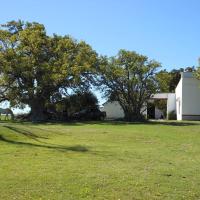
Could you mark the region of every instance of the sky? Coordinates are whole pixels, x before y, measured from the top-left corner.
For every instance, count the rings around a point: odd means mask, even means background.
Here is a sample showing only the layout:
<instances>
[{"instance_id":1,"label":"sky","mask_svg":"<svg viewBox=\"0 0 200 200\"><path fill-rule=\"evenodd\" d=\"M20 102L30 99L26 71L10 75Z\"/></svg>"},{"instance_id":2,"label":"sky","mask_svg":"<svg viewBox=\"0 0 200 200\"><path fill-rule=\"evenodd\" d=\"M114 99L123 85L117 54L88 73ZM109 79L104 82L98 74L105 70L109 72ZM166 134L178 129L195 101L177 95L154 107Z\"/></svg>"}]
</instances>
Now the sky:
<instances>
[{"instance_id":1,"label":"sky","mask_svg":"<svg viewBox=\"0 0 200 200\"><path fill-rule=\"evenodd\" d=\"M198 0L17 0L2 1L0 4L0 23L3 24L9 21L19 19L30 22L35 21L44 24L49 35L55 33L59 35L69 35L78 40L83 40L90 44L97 53L103 55L112 56L116 55L119 49L125 49L135 51L161 63L163 68L168 69L192 66L197 66L200 55L200 46L198 41L200 34L200 1Z\"/></svg>"}]
</instances>

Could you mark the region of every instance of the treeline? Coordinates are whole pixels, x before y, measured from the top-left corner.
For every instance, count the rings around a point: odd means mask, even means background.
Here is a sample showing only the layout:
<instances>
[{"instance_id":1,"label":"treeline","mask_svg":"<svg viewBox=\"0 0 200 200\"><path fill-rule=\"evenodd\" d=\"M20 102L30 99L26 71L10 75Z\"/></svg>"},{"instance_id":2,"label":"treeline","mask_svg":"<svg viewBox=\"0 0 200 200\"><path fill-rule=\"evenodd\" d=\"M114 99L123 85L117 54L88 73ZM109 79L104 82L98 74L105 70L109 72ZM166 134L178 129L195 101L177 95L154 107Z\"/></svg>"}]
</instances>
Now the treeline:
<instances>
[{"instance_id":1,"label":"treeline","mask_svg":"<svg viewBox=\"0 0 200 200\"><path fill-rule=\"evenodd\" d=\"M91 87L96 87L108 98L116 100L120 103L124 111L126 121L143 120L142 110L144 105L153 93L158 92L173 92L180 77L180 70L173 70L169 72L165 70L160 71L161 64L144 56L132 51L120 50L116 56L112 57L100 56L93 50L91 46L83 41L78 41L69 36L60 36L55 34L52 36L47 35L45 28L42 24L25 22L19 20L9 22L1 26L0 33L0 101L8 100L12 107L23 107L28 104L31 109L30 120L35 121L47 120L49 110L57 112L64 111L68 113L75 108L82 109L84 104L73 106L71 105L77 101L73 100L73 95L83 96L90 93ZM98 104L93 100L93 104ZM78 102L81 102L80 98Z\"/></svg>"}]
</instances>

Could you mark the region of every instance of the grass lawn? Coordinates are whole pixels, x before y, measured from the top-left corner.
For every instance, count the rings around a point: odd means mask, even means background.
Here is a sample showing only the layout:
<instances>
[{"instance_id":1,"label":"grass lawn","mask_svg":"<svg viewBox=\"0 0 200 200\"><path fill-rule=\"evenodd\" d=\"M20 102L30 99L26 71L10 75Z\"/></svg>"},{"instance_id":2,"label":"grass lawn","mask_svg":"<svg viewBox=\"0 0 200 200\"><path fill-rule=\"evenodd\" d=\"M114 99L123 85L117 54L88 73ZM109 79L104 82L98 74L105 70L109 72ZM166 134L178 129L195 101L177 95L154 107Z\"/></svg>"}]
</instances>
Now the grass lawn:
<instances>
[{"instance_id":1,"label":"grass lawn","mask_svg":"<svg viewBox=\"0 0 200 200\"><path fill-rule=\"evenodd\" d=\"M102 123L53 124L11 123L7 122L0 122L0 200L27 200L32 199L37 200L41 199L60 200L99 199L103 200L107 199L111 200L158 199L200 199L200 122L185 122L179 123L175 122L151 123L146 124Z\"/></svg>"}]
</instances>

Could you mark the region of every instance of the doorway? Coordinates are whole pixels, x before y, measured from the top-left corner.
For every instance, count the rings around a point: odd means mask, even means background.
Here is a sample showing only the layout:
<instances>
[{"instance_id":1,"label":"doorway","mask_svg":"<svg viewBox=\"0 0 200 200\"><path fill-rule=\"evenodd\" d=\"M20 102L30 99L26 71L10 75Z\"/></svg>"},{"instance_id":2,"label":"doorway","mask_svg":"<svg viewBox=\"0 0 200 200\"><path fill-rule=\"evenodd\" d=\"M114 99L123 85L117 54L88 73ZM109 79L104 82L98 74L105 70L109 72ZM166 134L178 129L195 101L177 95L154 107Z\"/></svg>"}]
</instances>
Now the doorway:
<instances>
[{"instance_id":1,"label":"doorway","mask_svg":"<svg viewBox=\"0 0 200 200\"><path fill-rule=\"evenodd\" d=\"M147 115L148 119L155 119L155 105L152 103L148 103L147 108Z\"/></svg>"}]
</instances>

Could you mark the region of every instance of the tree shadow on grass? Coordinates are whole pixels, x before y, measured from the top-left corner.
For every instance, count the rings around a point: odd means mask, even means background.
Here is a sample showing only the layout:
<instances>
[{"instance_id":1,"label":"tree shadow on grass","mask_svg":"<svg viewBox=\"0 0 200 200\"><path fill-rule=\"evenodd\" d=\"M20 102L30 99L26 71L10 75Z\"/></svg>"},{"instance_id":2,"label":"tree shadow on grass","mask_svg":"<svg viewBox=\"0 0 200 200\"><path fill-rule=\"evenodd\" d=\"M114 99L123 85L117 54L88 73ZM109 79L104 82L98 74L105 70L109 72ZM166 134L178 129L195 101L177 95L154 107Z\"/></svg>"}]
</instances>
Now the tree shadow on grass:
<instances>
[{"instance_id":1,"label":"tree shadow on grass","mask_svg":"<svg viewBox=\"0 0 200 200\"><path fill-rule=\"evenodd\" d=\"M84 121L76 122L78 121L70 122L60 123L60 125L67 126L75 126L92 125L117 125L121 126L128 125L158 125L175 126L185 126L200 125L200 123L196 122L188 121L169 121L165 120L161 121L162 120L156 120L152 121L152 120L129 122L125 121L113 120L107 120L103 121Z\"/></svg>"},{"instance_id":2,"label":"tree shadow on grass","mask_svg":"<svg viewBox=\"0 0 200 200\"><path fill-rule=\"evenodd\" d=\"M121 126L126 125L158 125L177 126L185 126L200 125L200 123L197 122L199 121L193 122L195 121L179 121L155 120L151 120L135 122L128 122L121 120L107 120L103 121L71 121L61 122L57 121L41 122L34 123L32 122L16 122L18 121L10 122L14 124L29 125L46 125L50 126L52 125L71 126L77 126L94 125L117 125ZM2 126L7 127L9 127L10 126L4 125ZM8 124L7 120L4 124ZM0 122L1 124L1 120ZM11 128L13 128L12 126Z\"/></svg>"},{"instance_id":3,"label":"tree shadow on grass","mask_svg":"<svg viewBox=\"0 0 200 200\"><path fill-rule=\"evenodd\" d=\"M108 120L110 121L92 121L82 122L82 124L95 125L116 125L120 126L129 125L158 125L175 126L185 126L200 125L200 123L196 122L182 121L181 122L177 121L162 121L158 120L152 121L151 120L145 121L132 122L120 121L116 121L112 120L114 121ZM65 125L67 126L68 124L66 123ZM79 125L81 125L80 123Z\"/></svg>"},{"instance_id":4,"label":"tree shadow on grass","mask_svg":"<svg viewBox=\"0 0 200 200\"><path fill-rule=\"evenodd\" d=\"M13 141L15 140L8 139L1 135L0 136L0 141L11 144L17 145L21 145L29 147L38 147L43 148L56 150L64 152L67 151L81 152L85 152L89 151L88 148L85 147L80 145L70 146L57 145L47 144L47 145L31 143L27 142Z\"/></svg>"},{"instance_id":5,"label":"tree shadow on grass","mask_svg":"<svg viewBox=\"0 0 200 200\"><path fill-rule=\"evenodd\" d=\"M4 127L15 132L19 134L21 134L31 139L33 139L37 141L40 141L37 139L41 138L39 139L48 139L48 138L43 136L39 136L31 132L30 131L15 127L7 125L2 126Z\"/></svg>"},{"instance_id":6,"label":"tree shadow on grass","mask_svg":"<svg viewBox=\"0 0 200 200\"><path fill-rule=\"evenodd\" d=\"M30 131L15 127L7 125L2 126L19 134L21 134L27 137L36 141L36 142L43 143L41 144L31 143L27 142L13 141L15 140L8 139L1 135L0 136L0 141L6 142L12 144L19 145L23 145L31 147L40 147L44 148L57 150L62 151L72 151L83 152L87 152L88 150L89 149L85 147L80 145L73 146L67 147L66 146L53 144L41 141L38 139L48 139L47 137L39 136L31 132Z\"/></svg>"},{"instance_id":7,"label":"tree shadow on grass","mask_svg":"<svg viewBox=\"0 0 200 200\"><path fill-rule=\"evenodd\" d=\"M157 120L159 121L148 121L147 124L154 125L160 125L175 126L187 126L200 125L199 123L192 122L188 122L182 121L181 122L177 121L161 121Z\"/></svg>"}]
</instances>

